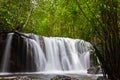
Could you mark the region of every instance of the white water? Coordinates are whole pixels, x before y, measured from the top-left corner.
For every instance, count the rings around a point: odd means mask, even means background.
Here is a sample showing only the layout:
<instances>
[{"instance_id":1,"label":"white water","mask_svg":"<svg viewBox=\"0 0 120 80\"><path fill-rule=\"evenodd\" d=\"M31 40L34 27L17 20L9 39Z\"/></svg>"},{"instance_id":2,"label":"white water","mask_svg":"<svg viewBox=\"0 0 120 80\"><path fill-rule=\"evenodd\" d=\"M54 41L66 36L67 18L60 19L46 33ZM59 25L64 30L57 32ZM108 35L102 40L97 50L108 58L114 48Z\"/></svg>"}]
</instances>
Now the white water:
<instances>
[{"instance_id":1,"label":"white water","mask_svg":"<svg viewBox=\"0 0 120 80\"><path fill-rule=\"evenodd\" d=\"M35 36L34 39L36 40L29 39L29 43L31 47L32 47L34 51L35 63L36 63L37 71L44 71L45 66L46 62L45 56L40 46L39 39L38 40L39 37L35 35L33 36ZM31 66L32 66L32 65L31 64Z\"/></svg>"},{"instance_id":2,"label":"white water","mask_svg":"<svg viewBox=\"0 0 120 80\"><path fill-rule=\"evenodd\" d=\"M9 64L10 56L11 52L10 54L11 50L11 45L13 34L14 33L11 33L7 35L7 39L5 48L3 58L1 70L1 72L6 72L8 68Z\"/></svg>"},{"instance_id":3,"label":"white water","mask_svg":"<svg viewBox=\"0 0 120 80\"><path fill-rule=\"evenodd\" d=\"M40 45L40 41L39 36L35 35L32 35L32 37L33 39L26 38L24 37L25 40L28 45L33 49L34 59L35 65L36 63L37 72L42 73L46 72L47 73L70 73L76 73L87 74L87 70L90 66L90 54L91 48L90 50L91 44L82 40L76 39L67 38L55 37L43 37L43 38L45 45L45 51L44 53ZM4 71L7 70L8 62L9 61L11 45L12 37L13 34L9 34L7 40L7 44L6 46L4 55L3 60L2 72L6 72ZM26 34L27 36L31 36L31 34ZM29 65L26 66L32 66L33 64ZM28 50L30 49L29 47Z\"/></svg>"},{"instance_id":4,"label":"white water","mask_svg":"<svg viewBox=\"0 0 120 80\"><path fill-rule=\"evenodd\" d=\"M46 53L46 61L45 72L56 72L63 71L80 72L87 73L87 70L90 66L90 45L91 47L90 43L86 42L82 40L67 38L51 37L42 37L44 38Z\"/></svg>"}]
</instances>

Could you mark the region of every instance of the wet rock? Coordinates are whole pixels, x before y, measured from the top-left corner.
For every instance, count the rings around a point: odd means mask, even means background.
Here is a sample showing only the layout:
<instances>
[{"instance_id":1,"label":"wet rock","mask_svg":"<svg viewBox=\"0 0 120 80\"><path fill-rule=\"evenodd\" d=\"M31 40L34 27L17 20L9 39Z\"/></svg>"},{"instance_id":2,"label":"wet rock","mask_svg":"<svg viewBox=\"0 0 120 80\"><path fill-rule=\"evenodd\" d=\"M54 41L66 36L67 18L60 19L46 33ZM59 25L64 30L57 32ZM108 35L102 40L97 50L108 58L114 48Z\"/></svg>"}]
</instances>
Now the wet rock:
<instances>
[{"instance_id":1,"label":"wet rock","mask_svg":"<svg viewBox=\"0 0 120 80\"><path fill-rule=\"evenodd\" d=\"M73 77L62 75L58 75L50 79L53 80L80 80L78 79Z\"/></svg>"},{"instance_id":2,"label":"wet rock","mask_svg":"<svg viewBox=\"0 0 120 80\"><path fill-rule=\"evenodd\" d=\"M29 72L36 71L36 66L32 52L34 50L30 47L29 47L28 43L25 41L24 37L28 40L30 38L25 36L23 37L23 34L14 33L11 44L11 47L10 54L11 52L9 62L8 61L9 66L7 67L7 69L8 67L7 72ZM4 55L4 52L7 40L7 34L9 33L1 33L0 36L0 71L2 71L1 69L2 63L2 59ZM30 65L32 64L32 66L28 66ZM30 49L30 50L27 49L31 48Z\"/></svg>"},{"instance_id":3,"label":"wet rock","mask_svg":"<svg viewBox=\"0 0 120 80\"><path fill-rule=\"evenodd\" d=\"M100 67L99 66L95 67L93 66L89 68L87 73L90 74L101 74L102 72Z\"/></svg>"},{"instance_id":4,"label":"wet rock","mask_svg":"<svg viewBox=\"0 0 120 80\"><path fill-rule=\"evenodd\" d=\"M31 80L29 77L25 76L19 76L14 80Z\"/></svg>"},{"instance_id":5,"label":"wet rock","mask_svg":"<svg viewBox=\"0 0 120 80\"><path fill-rule=\"evenodd\" d=\"M107 78L100 76L96 79L99 80L109 80Z\"/></svg>"},{"instance_id":6,"label":"wet rock","mask_svg":"<svg viewBox=\"0 0 120 80\"><path fill-rule=\"evenodd\" d=\"M0 70L1 72L2 61L3 57L2 59L4 51L6 43L7 35L6 33L0 33Z\"/></svg>"}]
</instances>

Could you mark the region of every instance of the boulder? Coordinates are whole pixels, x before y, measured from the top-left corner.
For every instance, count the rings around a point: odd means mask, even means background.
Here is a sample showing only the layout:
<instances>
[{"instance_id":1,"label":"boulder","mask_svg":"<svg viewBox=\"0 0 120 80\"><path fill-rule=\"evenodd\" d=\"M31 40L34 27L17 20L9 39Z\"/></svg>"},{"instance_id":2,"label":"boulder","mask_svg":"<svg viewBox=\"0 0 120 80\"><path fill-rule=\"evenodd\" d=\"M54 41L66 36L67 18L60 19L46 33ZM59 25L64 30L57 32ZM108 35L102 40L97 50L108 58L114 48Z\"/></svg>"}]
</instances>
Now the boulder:
<instances>
[{"instance_id":1,"label":"boulder","mask_svg":"<svg viewBox=\"0 0 120 80\"><path fill-rule=\"evenodd\" d=\"M50 79L53 80L80 80L74 77L67 76L63 75L58 75Z\"/></svg>"}]
</instances>

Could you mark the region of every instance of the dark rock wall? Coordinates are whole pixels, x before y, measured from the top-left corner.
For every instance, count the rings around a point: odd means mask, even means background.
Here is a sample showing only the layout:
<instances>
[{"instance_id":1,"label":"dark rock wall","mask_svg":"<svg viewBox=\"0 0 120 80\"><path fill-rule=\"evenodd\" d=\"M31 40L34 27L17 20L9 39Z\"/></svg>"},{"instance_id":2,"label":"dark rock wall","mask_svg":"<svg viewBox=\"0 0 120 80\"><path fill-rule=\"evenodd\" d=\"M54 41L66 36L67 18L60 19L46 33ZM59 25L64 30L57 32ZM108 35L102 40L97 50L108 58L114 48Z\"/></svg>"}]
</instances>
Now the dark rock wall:
<instances>
[{"instance_id":1,"label":"dark rock wall","mask_svg":"<svg viewBox=\"0 0 120 80\"><path fill-rule=\"evenodd\" d=\"M11 51L8 69L7 73L8 72L31 72L36 71L36 65L34 61L34 57L32 56L34 56L32 47L30 47L30 45L25 41L26 40L24 39L29 40L28 37L26 37L20 34L16 34L16 32L13 36L12 42L11 45ZM0 69L1 71L2 61L2 60L4 53L6 42L7 37L7 33L1 33L0 36Z\"/></svg>"},{"instance_id":2,"label":"dark rock wall","mask_svg":"<svg viewBox=\"0 0 120 80\"><path fill-rule=\"evenodd\" d=\"M6 43L7 33L2 34L4 33L0 33L0 72L1 70L2 64L2 60L5 47Z\"/></svg>"}]
</instances>

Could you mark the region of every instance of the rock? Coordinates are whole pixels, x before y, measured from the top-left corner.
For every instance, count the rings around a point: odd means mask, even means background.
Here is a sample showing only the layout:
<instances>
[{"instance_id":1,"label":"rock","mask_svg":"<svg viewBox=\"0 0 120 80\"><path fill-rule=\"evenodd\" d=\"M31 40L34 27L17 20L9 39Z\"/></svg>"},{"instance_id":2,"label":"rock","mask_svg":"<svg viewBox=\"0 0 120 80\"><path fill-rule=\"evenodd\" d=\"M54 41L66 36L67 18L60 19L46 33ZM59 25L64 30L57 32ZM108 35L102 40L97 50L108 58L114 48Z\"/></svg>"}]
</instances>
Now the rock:
<instances>
[{"instance_id":1,"label":"rock","mask_svg":"<svg viewBox=\"0 0 120 80\"><path fill-rule=\"evenodd\" d=\"M109 80L107 78L100 76L96 79L99 80Z\"/></svg>"},{"instance_id":2,"label":"rock","mask_svg":"<svg viewBox=\"0 0 120 80\"><path fill-rule=\"evenodd\" d=\"M100 66L95 67L93 66L89 68L87 73L90 74L101 74L102 72L101 68L100 67Z\"/></svg>"},{"instance_id":3,"label":"rock","mask_svg":"<svg viewBox=\"0 0 120 80\"><path fill-rule=\"evenodd\" d=\"M11 54L10 53L10 58L8 63L9 65L7 67L7 72L31 72L36 71L36 65L34 59L34 54L32 54L33 49L30 47L29 48L29 44L25 41L24 36L27 40L28 39L30 38L24 35L25 34L14 33L11 44L10 52ZM2 58L4 55L4 51L6 46L7 38L7 34L9 33L0 33L0 72L1 70L1 66L3 65ZM32 66L28 66L30 65L32 64ZM29 49L31 50L28 50Z\"/></svg>"},{"instance_id":4,"label":"rock","mask_svg":"<svg viewBox=\"0 0 120 80\"><path fill-rule=\"evenodd\" d=\"M88 73L91 74L96 74L96 68L95 67L91 67L88 69Z\"/></svg>"},{"instance_id":5,"label":"rock","mask_svg":"<svg viewBox=\"0 0 120 80\"><path fill-rule=\"evenodd\" d=\"M26 76L19 76L14 80L32 80Z\"/></svg>"},{"instance_id":6,"label":"rock","mask_svg":"<svg viewBox=\"0 0 120 80\"><path fill-rule=\"evenodd\" d=\"M73 77L62 75L58 75L50 79L53 80L80 80L78 79Z\"/></svg>"}]
</instances>

